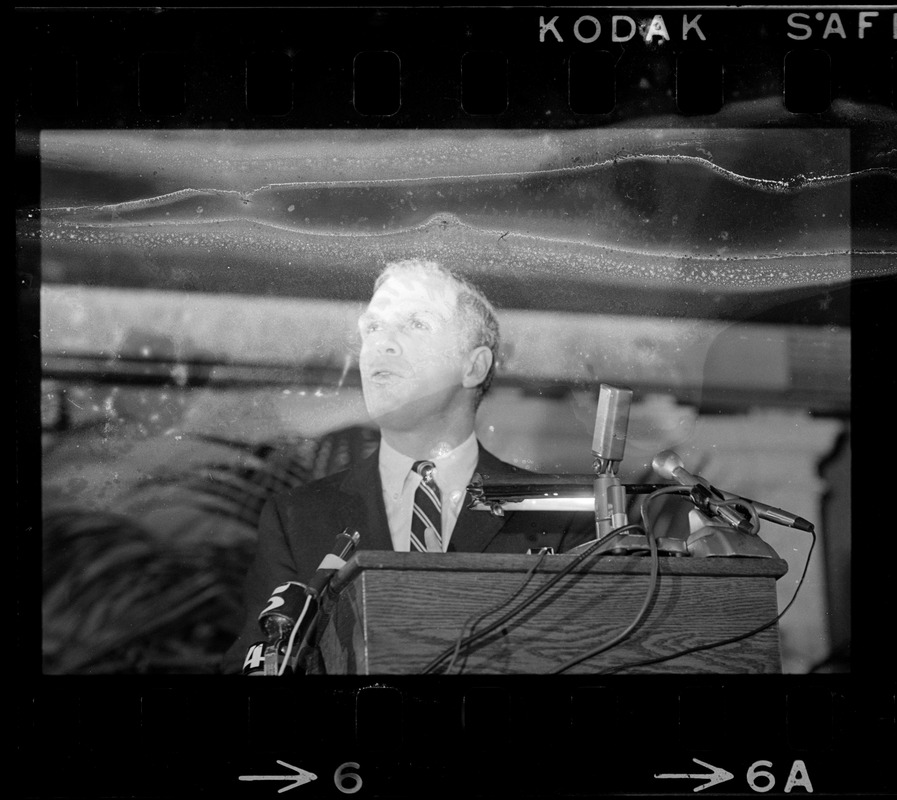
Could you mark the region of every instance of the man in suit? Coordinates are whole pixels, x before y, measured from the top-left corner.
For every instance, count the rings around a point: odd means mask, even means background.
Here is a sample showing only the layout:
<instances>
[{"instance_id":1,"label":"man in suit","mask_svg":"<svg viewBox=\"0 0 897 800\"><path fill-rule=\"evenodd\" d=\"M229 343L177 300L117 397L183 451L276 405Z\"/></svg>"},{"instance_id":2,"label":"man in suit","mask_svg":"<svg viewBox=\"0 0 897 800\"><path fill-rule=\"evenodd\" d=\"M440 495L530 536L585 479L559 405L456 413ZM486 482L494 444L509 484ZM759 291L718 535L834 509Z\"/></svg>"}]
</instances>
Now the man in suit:
<instances>
[{"instance_id":1,"label":"man in suit","mask_svg":"<svg viewBox=\"0 0 897 800\"><path fill-rule=\"evenodd\" d=\"M360 532L359 549L407 551L521 553L548 546L560 553L596 537L592 513L510 512L501 517L469 509L466 490L475 471L483 475L523 471L496 458L478 443L474 430L476 410L494 375L500 330L492 304L473 284L432 261L410 260L389 264L377 279L371 301L359 320L361 343L359 365L366 408L382 434L379 448L370 456L349 469L269 500L261 514L257 554L248 574L245 593L246 619L242 634L224 658L224 671L239 672L248 649L261 638L257 618L275 587L288 581L308 582L342 529Z\"/></svg>"}]
</instances>

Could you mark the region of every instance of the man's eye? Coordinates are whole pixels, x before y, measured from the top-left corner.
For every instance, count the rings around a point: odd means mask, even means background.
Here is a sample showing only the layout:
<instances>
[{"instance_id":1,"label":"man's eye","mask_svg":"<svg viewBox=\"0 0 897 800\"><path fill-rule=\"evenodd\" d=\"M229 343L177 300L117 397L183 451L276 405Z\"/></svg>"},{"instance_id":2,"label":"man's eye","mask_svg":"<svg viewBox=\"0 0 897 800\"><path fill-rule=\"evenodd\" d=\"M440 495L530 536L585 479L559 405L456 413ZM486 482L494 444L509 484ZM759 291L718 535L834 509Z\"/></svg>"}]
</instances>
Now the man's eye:
<instances>
[{"instance_id":1,"label":"man's eye","mask_svg":"<svg viewBox=\"0 0 897 800\"><path fill-rule=\"evenodd\" d=\"M411 323L411 327L416 329L423 330L429 330L430 326L424 320L417 318L412 318Z\"/></svg>"},{"instance_id":2,"label":"man's eye","mask_svg":"<svg viewBox=\"0 0 897 800\"><path fill-rule=\"evenodd\" d=\"M372 322L367 323L364 328L364 332L368 333L373 332L380 329L380 323L375 321L370 321Z\"/></svg>"}]
</instances>

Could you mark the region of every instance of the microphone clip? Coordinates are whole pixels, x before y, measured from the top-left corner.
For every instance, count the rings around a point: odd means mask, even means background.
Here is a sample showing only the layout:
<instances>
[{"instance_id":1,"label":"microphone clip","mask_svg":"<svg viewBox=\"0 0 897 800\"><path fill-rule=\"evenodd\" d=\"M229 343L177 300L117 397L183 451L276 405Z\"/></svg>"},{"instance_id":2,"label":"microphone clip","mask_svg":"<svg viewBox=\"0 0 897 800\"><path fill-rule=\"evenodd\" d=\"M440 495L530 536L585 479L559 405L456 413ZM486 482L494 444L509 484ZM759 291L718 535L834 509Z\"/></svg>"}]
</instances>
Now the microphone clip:
<instances>
[{"instance_id":1,"label":"microphone clip","mask_svg":"<svg viewBox=\"0 0 897 800\"><path fill-rule=\"evenodd\" d=\"M719 490L707 483L696 483L689 488L689 496L698 511L705 517L719 519L742 535L756 535L756 530L740 511L733 509L733 504L726 500L725 496Z\"/></svg>"},{"instance_id":2,"label":"microphone clip","mask_svg":"<svg viewBox=\"0 0 897 800\"><path fill-rule=\"evenodd\" d=\"M690 534L686 542L687 552L694 557L728 557L779 558L771 546L758 536L750 524L736 511L726 506L717 505L720 501L726 502L725 496L709 483L696 483L690 487L689 496L695 506L689 513Z\"/></svg>"},{"instance_id":3,"label":"microphone clip","mask_svg":"<svg viewBox=\"0 0 897 800\"><path fill-rule=\"evenodd\" d=\"M709 517L717 516L716 511L711 508L710 501L714 499L723 499L718 496L716 498L712 491L702 484L697 483L690 487L689 496L695 507L704 514Z\"/></svg>"}]
</instances>

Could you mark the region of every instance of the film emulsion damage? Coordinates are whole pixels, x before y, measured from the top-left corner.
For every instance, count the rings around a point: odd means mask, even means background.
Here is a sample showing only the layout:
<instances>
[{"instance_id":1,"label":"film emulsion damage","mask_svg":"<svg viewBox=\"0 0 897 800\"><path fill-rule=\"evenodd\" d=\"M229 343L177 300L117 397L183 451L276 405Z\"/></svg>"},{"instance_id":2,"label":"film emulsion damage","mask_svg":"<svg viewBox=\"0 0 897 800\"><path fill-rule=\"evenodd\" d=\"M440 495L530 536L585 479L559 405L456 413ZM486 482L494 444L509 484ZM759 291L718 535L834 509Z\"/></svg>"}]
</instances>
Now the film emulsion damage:
<instances>
[{"instance_id":1,"label":"film emulsion damage","mask_svg":"<svg viewBox=\"0 0 897 800\"><path fill-rule=\"evenodd\" d=\"M889 412L889 304L896 272L895 7L867 7L671 8L18 10L15 20L22 51L17 69L18 499L24 575L41 563L42 610L21 627L30 673L22 751L35 777L27 797L184 797L212 791L230 796L416 797L437 788L471 797L714 793L862 795L894 790L886 756L894 744L894 686L879 625L893 568L881 546L882 502L862 495ZM384 265L412 258L441 265L472 281L495 306L501 335L493 384L476 411L475 436L486 451L527 473L496 474L478 462L446 553L395 553L369 517L327 508L338 520L307 576L292 562L248 609L243 588L258 548L286 564L303 545L303 532L284 526L289 551L263 541L273 497L324 495L341 470L355 476L396 425L368 414L364 313ZM554 520L585 519L593 531L578 547L559 547ZM411 352L411 332L390 334Z\"/></svg>"}]
</instances>

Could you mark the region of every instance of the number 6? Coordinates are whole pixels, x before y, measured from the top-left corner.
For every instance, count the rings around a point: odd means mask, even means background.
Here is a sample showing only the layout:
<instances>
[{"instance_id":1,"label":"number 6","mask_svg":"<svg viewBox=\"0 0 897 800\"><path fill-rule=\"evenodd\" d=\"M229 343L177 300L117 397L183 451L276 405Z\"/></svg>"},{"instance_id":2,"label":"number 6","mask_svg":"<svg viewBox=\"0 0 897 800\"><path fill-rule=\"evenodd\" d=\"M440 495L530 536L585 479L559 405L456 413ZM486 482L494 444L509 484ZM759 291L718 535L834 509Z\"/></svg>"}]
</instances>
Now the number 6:
<instances>
[{"instance_id":1,"label":"number 6","mask_svg":"<svg viewBox=\"0 0 897 800\"><path fill-rule=\"evenodd\" d=\"M334 782L341 793L352 794L358 792L361 788L363 783L360 775L354 772L348 772L347 768L359 769L359 764L355 762L346 762L339 766L334 775ZM344 780L348 778L351 782L351 787L346 787Z\"/></svg>"},{"instance_id":2,"label":"number 6","mask_svg":"<svg viewBox=\"0 0 897 800\"><path fill-rule=\"evenodd\" d=\"M772 789L775 783L775 779L773 775L766 770L757 769L760 767L771 767L772 763L764 760L760 760L751 765L747 774L747 780L750 786L754 791L764 793ZM762 779L762 784L757 782L757 778Z\"/></svg>"}]
</instances>

